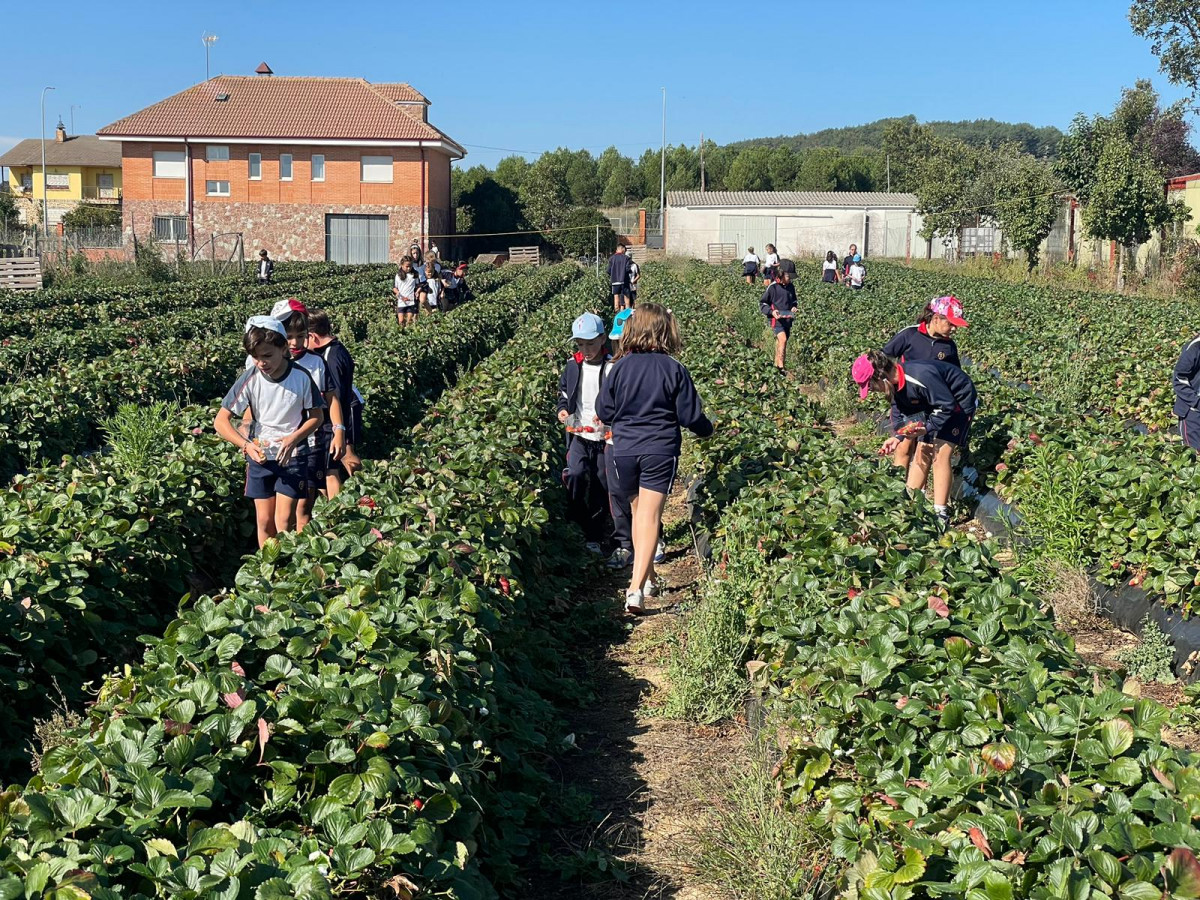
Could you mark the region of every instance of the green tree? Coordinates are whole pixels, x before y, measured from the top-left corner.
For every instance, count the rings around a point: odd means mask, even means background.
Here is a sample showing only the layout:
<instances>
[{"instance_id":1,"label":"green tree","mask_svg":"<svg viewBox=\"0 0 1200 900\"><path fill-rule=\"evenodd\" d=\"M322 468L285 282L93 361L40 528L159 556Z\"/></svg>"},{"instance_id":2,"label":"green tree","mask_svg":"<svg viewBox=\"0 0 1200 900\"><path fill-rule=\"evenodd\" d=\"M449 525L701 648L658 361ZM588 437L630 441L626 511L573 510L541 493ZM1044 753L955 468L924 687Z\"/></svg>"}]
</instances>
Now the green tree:
<instances>
[{"instance_id":1,"label":"green tree","mask_svg":"<svg viewBox=\"0 0 1200 900\"><path fill-rule=\"evenodd\" d=\"M643 192L632 160L623 156L619 156L610 166L606 167L607 175L601 197L601 204L608 207L622 206L640 197Z\"/></svg>"},{"instance_id":2,"label":"green tree","mask_svg":"<svg viewBox=\"0 0 1200 900\"><path fill-rule=\"evenodd\" d=\"M7 191L0 191L0 225L9 226L9 227L17 225L19 221L19 214L15 200L12 197Z\"/></svg>"},{"instance_id":3,"label":"green tree","mask_svg":"<svg viewBox=\"0 0 1200 900\"><path fill-rule=\"evenodd\" d=\"M771 186L769 166L771 151L765 147L751 147L741 151L733 161L725 180L727 188L732 191L758 191L769 190Z\"/></svg>"},{"instance_id":4,"label":"green tree","mask_svg":"<svg viewBox=\"0 0 1200 900\"><path fill-rule=\"evenodd\" d=\"M503 239L483 237L473 239L468 236L474 234L486 235L525 230L527 225L522 215L518 194L489 176L461 195L458 205L458 232L464 236L467 255L472 255L484 251L498 243L503 243Z\"/></svg>"},{"instance_id":5,"label":"green tree","mask_svg":"<svg viewBox=\"0 0 1200 900\"><path fill-rule=\"evenodd\" d=\"M609 255L614 252L618 238L607 218L595 208L585 207L575 207L568 212L564 220L564 229L548 236L549 242L565 256L592 256L596 250L596 226L599 226L599 250L601 255Z\"/></svg>"},{"instance_id":6,"label":"green tree","mask_svg":"<svg viewBox=\"0 0 1200 900\"><path fill-rule=\"evenodd\" d=\"M573 151L561 150L555 152L565 154L567 184L572 205L595 207L600 201L600 197L603 186L598 177L596 159L586 150Z\"/></svg>"},{"instance_id":7,"label":"green tree","mask_svg":"<svg viewBox=\"0 0 1200 900\"><path fill-rule=\"evenodd\" d=\"M837 189L838 185L837 169L841 156L835 148L814 148L802 151L799 157L799 166L793 183L796 190L805 191L832 191Z\"/></svg>"},{"instance_id":8,"label":"green tree","mask_svg":"<svg viewBox=\"0 0 1200 900\"><path fill-rule=\"evenodd\" d=\"M519 193L531 169L531 165L524 157L517 155L511 155L500 160L495 169L494 178L497 183L507 188L515 193Z\"/></svg>"},{"instance_id":9,"label":"green tree","mask_svg":"<svg viewBox=\"0 0 1200 900\"><path fill-rule=\"evenodd\" d=\"M699 172L699 155L697 149L681 145L667 147L666 164L666 187L667 191L678 190L698 190L700 185Z\"/></svg>"},{"instance_id":10,"label":"green tree","mask_svg":"<svg viewBox=\"0 0 1200 900\"><path fill-rule=\"evenodd\" d=\"M777 191L788 191L794 189L800 170L801 161L799 156L788 147L780 146L770 151L768 161L768 173L771 189Z\"/></svg>"},{"instance_id":11,"label":"green tree","mask_svg":"<svg viewBox=\"0 0 1200 900\"><path fill-rule=\"evenodd\" d=\"M569 180L569 153L555 151L543 154L531 167L520 188L518 194L525 217L534 228L544 230L556 228L562 225L568 212L572 208Z\"/></svg>"},{"instance_id":12,"label":"green tree","mask_svg":"<svg viewBox=\"0 0 1200 900\"><path fill-rule=\"evenodd\" d=\"M1062 185L1048 162L1020 151L1015 144L1003 147L992 155L987 165L994 174L995 196L994 204L995 219L1009 245L1023 252L1030 272L1037 266L1041 244L1050 233L1060 211Z\"/></svg>"},{"instance_id":13,"label":"green tree","mask_svg":"<svg viewBox=\"0 0 1200 900\"><path fill-rule=\"evenodd\" d=\"M1167 201L1161 172L1149 155L1138 150L1121 129L1109 126L1103 130L1088 203L1083 209L1083 225L1089 235L1096 238L1115 241L1126 249L1148 240L1156 229L1181 218L1187 211L1180 203ZM1118 288L1124 288L1124 251L1118 259Z\"/></svg>"},{"instance_id":14,"label":"green tree","mask_svg":"<svg viewBox=\"0 0 1200 900\"><path fill-rule=\"evenodd\" d=\"M1191 90L1193 99L1200 93L1200 7L1192 0L1134 0L1130 8L1129 17L1134 33L1151 41L1152 52L1159 58L1160 69L1171 82Z\"/></svg>"}]
</instances>

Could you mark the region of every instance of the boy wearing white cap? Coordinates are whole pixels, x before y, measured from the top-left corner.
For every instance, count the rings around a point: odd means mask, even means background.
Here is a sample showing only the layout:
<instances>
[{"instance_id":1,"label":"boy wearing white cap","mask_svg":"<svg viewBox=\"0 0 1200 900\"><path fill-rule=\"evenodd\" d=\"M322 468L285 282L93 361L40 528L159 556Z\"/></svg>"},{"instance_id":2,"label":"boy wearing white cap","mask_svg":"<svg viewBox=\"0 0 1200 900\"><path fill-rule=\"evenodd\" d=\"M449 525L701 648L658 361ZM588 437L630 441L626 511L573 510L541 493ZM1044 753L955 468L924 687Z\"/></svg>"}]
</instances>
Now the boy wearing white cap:
<instances>
[{"instance_id":1,"label":"boy wearing white cap","mask_svg":"<svg viewBox=\"0 0 1200 900\"><path fill-rule=\"evenodd\" d=\"M598 555L602 553L601 543L605 535L605 513L608 507L607 477L605 467L605 428L596 415L596 398L609 367L605 324L599 315L584 313L574 321L571 331L577 350L560 375L558 410L558 420L568 427L567 465L562 476L568 491L570 516L583 530L588 550Z\"/></svg>"},{"instance_id":2,"label":"boy wearing white cap","mask_svg":"<svg viewBox=\"0 0 1200 900\"><path fill-rule=\"evenodd\" d=\"M259 547L280 531L293 530L299 501L307 496L309 478L308 439L323 422L325 401L309 373L291 362L284 325L272 316L253 316L245 323L244 348L254 361L254 366L244 371L225 398L213 424L219 436L240 449L247 459L246 496L255 501ZM243 436L231 419L251 411L253 418L252 437Z\"/></svg>"}]
</instances>

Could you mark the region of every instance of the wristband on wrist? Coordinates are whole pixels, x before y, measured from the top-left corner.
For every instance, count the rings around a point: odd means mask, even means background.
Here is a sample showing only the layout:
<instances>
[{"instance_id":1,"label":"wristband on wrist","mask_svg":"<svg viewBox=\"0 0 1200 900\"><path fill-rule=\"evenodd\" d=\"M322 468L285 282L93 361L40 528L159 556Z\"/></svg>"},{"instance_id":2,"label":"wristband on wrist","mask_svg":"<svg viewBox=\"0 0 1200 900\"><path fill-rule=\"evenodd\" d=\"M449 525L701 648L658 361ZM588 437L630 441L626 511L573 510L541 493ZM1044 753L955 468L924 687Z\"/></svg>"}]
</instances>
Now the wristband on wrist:
<instances>
[{"instance_id":1,"label":"wristband on wrist","mask_svg":"<svg viewBox=\"0 0 1200 900\"><path fill-rule=\"evenodd\" d=\"M333 424L332 428L336 431L346 431L346 427L342 424Z\"/></svg>"}]
</instances>

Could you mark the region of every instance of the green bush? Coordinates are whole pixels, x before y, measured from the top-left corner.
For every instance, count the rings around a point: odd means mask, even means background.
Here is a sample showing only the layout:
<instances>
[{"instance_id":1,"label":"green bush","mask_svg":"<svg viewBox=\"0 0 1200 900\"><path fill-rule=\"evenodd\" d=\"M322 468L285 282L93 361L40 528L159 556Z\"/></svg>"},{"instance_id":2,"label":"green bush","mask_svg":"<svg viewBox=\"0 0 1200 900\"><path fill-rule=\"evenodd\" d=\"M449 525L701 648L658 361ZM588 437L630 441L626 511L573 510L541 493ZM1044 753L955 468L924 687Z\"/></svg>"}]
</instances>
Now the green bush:
<instances>
[{"instance_id":1,"label":"green bush","mask_svg":"<svg viewBox=\"0 0 1200 900\"><path fill-rule=\"evenodd\" d=\"M63 225L67 228L89 228L111 226L119 226L121 222L121 209L116 206L93 206L81 204L63 215L62 219Z\"/></svg>"},{"instance_id":2,"label":"green bush","mask_svg":"<svg viewBox=\"0 0 1200 900\"><path fill-rule=\"evenodd\" d=\"M588 207L576 207L569 212L563 225L564 230L551 233L548 240L566 257L593 256L596 252L596 235L595 226L599 226L599 252L601 256L611 255L615 250L618 239L607 218L599 210Z\"/></svg>"},{"instance_id":3,"label":"green bush","mask_svg":"<svg viewBox=\"0 0 1200 900\"><path fill-rule=\"evenodd\" d=\"M1174 649L1167 635L1148 615L1141 623L1141 635L1138 645L1120 653L1117 658L1130 675L1142 681L1153 681L1165 684L1174 683L1176 679L1173 671Z\"/></svg>"},{"instance_id":4,"label":"green bush","mask_svg":"<svg viewBox=\"0 0 1200 900\"><path fill-rule=\"evenodd\" d=\"M135 261L138 274L152 283L164 283L175 281L177 273L165 259L161 249L153 240L144 242L135 242Z\"/></svg>"}]
</instances>

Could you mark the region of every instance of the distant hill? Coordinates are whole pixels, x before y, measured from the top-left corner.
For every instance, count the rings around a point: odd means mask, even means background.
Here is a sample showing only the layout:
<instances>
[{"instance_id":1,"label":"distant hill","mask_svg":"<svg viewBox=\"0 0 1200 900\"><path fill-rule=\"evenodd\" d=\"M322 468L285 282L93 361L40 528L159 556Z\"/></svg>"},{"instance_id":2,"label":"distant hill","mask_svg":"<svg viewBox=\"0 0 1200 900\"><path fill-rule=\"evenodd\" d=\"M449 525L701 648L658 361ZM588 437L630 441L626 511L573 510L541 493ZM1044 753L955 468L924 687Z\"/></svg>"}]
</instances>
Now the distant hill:
<instances>
[{"instance_id":1,"label":"distant hill","mask_svg":"<svg viewBox=\"0 0 1200 900\"><path fill-rule=\"evenodd\" d=\"M1045 158L1055 157L1063 133L1054 126L1036 127L1027 123L1007 123L987 118L971 121L942 121L925 123L940 136L958 139L972 146L996 146L1005 141L1015 141L1031 154ZM837 149L845 154L881 150L884 129L891 121L917 121L913 115L897 119L887 118L861 125L827 129L808 134L750 139L730 144L733 148L753 146L787 146L795 150L830 147Z\"/></svg>"}]
</instances>

